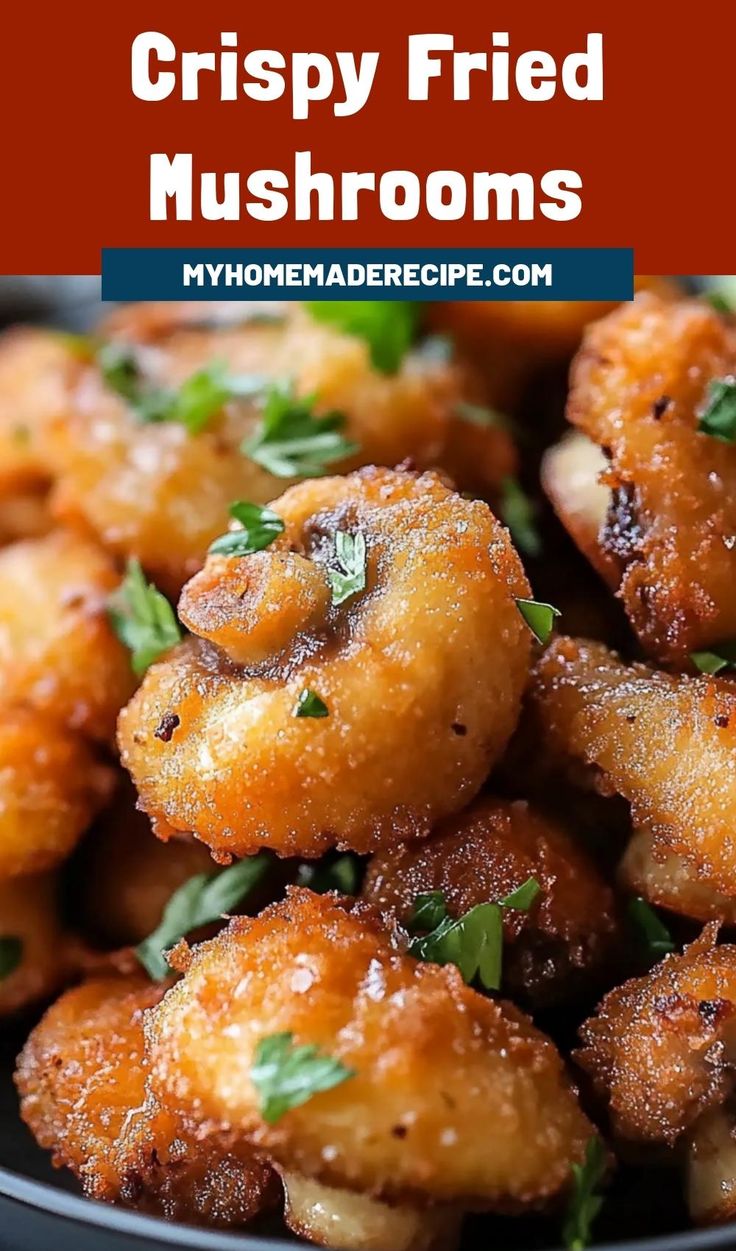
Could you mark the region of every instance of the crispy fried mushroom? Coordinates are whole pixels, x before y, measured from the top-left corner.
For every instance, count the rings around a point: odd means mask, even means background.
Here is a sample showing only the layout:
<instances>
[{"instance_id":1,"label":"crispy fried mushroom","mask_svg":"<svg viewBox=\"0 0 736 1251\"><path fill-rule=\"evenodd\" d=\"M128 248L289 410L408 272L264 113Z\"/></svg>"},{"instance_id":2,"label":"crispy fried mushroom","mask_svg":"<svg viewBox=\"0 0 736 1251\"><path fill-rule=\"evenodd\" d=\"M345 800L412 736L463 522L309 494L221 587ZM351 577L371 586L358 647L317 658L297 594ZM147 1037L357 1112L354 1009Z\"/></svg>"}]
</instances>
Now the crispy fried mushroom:
<instances>
[{"instance_id":1,"label":"crispy fried mushroom","mask_svg":"<svg viewBox=\"0 0 736 1251\"><path fill-rule=\"evenodd\" d=\"M544 738L546 749L571 763L592 768L603 793L618 793L630 802L634 827L645 827L653 835L653 846L685 857L700 881L725 895L736 894L736 692L729 680L658 673L643 665L628 666L602 645L563 637L556 640L541 657L535 672L531 702L536 731Z\"/></svg>"},{"instance_id":2,"label":"crispy fried mushroom","mask_svg":"<svg viewBox=\"0 0 736 1251\"><path fill-rule=\"evenodd\" d=\"M511 802L483 797L458 816L442 822L427 842L401 845L376 854L370 862L363 890L364 897L405 924L409 921L417 895L441 891L450 915L459 917L480 903L498 901L511 893L532 877L542 889L528 912L503 909L504 943L503 987L511 994L535 1005L570 995L611 955L616 929L614 897L595 869L564 831L522 801Z\"/></svg>"},{"instance_id":3,"label":"crispy fried mushroom","mask_svg":"<svg viewBox=\"0 0 736 1251\"><path fill-rule=\"evenodd\" d=\"M554 1047L515 1007L487 999L465 985L456 969L419 963L396 950L364 904L350 915L336 898L293 888L285 901L267 909L256 919L236 919L217 937L179 955L185 974L146 1022L154 1094L202 1125L202 1129L242 1132L286 1170L332 1185L395 1201L477 1204L483 1207L538 1202L556 1193L569 1180L571 1164L579 1160L593 1131L580 1109ZM268 1124L251 1073L258 1046L267 1036L289 1033L295 1045L314 1044L353 1075Z\"/></svg>"},{"instance_id":4,"label":"crispy fried mushroom","mask_svg":"<svg viewBox=\"0 0 736 1251\"><path fill-rule=\"evenodd\" d=\"M344 1251L454 1251L459 1241L461 1215L453 1208L432 1207L421 1209L404 1205L390 1205L371 1196L334 1188L294 1173L282 1173L285 1199L285 1222L294 1234L320 1246L340 1248Z\"/></svg>"},{"instance_id":5,"label":"crispy fried mushroom","mask_svg":"<svg viewBox=\"0 0 736 1251\"><path fill-rule=\"evenodd\" d=\"M47 873L20 878L0 880L0 948L9 941L17 947L18 959L10 970L0 977L0 1019L15 1014L52 995L75 969L77 946L63 923L56 875Z\"/></svg>"},{"instance_id":6,"label":"crispy fried mushroom","mask_svg":"<svg viewBox=\"0 0 736 1251\"><path fill-rule=\"evenodd\" d=\"M368 469L347 477L316 480L291 489L272 506L285 522L285 532L266 550L244 558L213 557L182 593L180 616L194 636L152 669L120 718L118 743L146 811L163 830L192 831L219 856L246 855L268 845L281 855L315 856L335 845L362 851L428 833L434 821L461 808L477 791L516 726L531 640L513 599L528 594L528 585L507 534L484 504L454 495L435 475ZM365 590L358 585L342 603L332 603L330 580L338 570L337 533L365 540ZM295 716L301 692L312 691L327 705L328 715L317 719ZM156 733L164 718L174 717L177 725L170 737ZM419 756L406 746L421 743Z\"/></svg>"},{"instance_id":7,"label":"crispy fried mushroom","mask_svg":"<svg viewBox=\"0 0 736 1251\"><path fill-rule=\"evenodd\" d=\"M177 1115L159 1107L146 1093L146 1062L144 1054L143 1012L160 1000L165 988L142 977L94 979L62 995L31 1034L20 1057L16 1076L23 1118L41 1146L52 1151L55 1165L70 1168L81 1181L85 1194L177 1220L221 1226L243 1225L274 1199L271 1169L244 1144L212 1138L202 1143L194 1141Z\"/></svg>"}]
</instances>

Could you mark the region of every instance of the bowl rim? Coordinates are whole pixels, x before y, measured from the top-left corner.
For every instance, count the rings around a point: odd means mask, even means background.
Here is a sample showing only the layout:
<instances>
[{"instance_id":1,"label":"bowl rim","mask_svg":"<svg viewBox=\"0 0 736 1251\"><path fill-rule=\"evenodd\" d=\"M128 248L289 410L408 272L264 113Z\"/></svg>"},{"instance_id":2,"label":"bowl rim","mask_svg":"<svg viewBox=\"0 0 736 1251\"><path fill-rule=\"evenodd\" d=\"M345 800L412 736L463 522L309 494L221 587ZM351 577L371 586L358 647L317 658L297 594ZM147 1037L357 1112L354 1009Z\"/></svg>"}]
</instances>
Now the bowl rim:
<instances>
[{"instance_id":1,"label":"bowl rim","mask_svg":"<svg viewBox=\"0 0 736 1251\"><path fill-rule=\"evenodd\" d=\"M0 1200L8 1200L69 1222L80 1222L103 1230L107 1229L147 1243L188 1248L200 1251L293 1251L297 1242L247 1232L229 1233L166 1221L161 1218L130 1211L65 1191L46 1182L41 1182L0 1166ZM736 1247L736 1222L707 1229L697 1229L645 1238L623 1240L613 1243L591 1243L591 1251L708 1251Z\"/></svg>"}]
</instances>

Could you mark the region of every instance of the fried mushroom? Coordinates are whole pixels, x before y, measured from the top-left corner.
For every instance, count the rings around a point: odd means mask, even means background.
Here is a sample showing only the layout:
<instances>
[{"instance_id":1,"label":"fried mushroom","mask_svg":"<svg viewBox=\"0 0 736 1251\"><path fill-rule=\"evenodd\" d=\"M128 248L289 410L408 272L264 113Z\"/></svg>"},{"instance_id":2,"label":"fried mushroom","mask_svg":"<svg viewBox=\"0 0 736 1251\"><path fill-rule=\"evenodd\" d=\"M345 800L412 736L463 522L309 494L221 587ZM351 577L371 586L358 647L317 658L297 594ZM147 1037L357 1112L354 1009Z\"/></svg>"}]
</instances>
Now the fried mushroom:
<instances>
[{"instance_id":1,"label":"fried mushroom","mask_svg":"<svg viewBox=\"0 0 736 1251\"><path fill-rule=\"evenodd\" d=\"M19 1059L16 1080L21 1099L21 1114L39 1144L52 1152L55 1166L68 1168L78 1177L87 1195L176 1220L220 1226L241 1226L274 1200L273 1176L268 1165L243 1144L211 1137L203 1144L190 1137L177 1114L160 1108L146 1093L146 1061L144 1053L143 1013L160 1000L166 986L151 983L142 977L95 979L65 993L49 1010L31 1034Z\"/></svg>"},{"instance_id":2,"label":"fried mushroom","mask_svg":"<svg viewBox=\"0 0 736 1251\"><path fill-rule=\"evenodd\" d=\"M391 1205L367 1195L339 1189L293 1173L282 1173L285 1201L284 1219L289 1229L298 1236L320 1246L340 1248L344 1251L454 1251L459 1241L461 1215L453 1208L430 1207L421 1209L404 1205Z\"/></svg>"},{"instance_id":3,"label":"fried mushroom","mask_svg":"<svg viewBox=\"0 0 736 1251\"><path fill-rule=\"evenodd\" d=\"M128 653L113 632L106 611L107 600L121 579L109 558L95 543L71 532L59 529L40 539L23 541L0 550L0 683L4 702L24 702L53 720L94 739L111 740L118 712L135 687Z\"/></svg>"},{"instance_id":4,"label":"fried mushroom","mask_svg":"<svg viewBox=\"0 0 736 1251\"><path fill-rule=\"evenodd\" d=\"M482 797L461 815L443 821L425 843L401 845L375 854L369 865L363 890L366 899L404 924L409 923L417 896L440 890L450 915L458 918L480 903L497 901L512 893L528 879L535 878L541 890L528 911L503 909L504 939L503 988L514 997L538 1005L573 994L611 957L616 931L616 913L613 895L592 865L562 829L522 801L512 802Z\"/></svg>"},{"instance_id":5,"label":"fried mushroom","mask_svg":"<svg viewBox=\"0 0 736 1251\"><path fill-rule=\"evenodd\" d=\"M112 792L114 781L113 771L97 759L84 741L35 712L20 708L0 708L0 879L35 873L52 867L65 860Z\"/></svg>"},{"instance_id":6,"label":"fried mushroom","mask_svg":"<svg viewBox=\"0 0 736 1251\"><path fill-rule=\"evenodd\" d=\"M284 902L267 908L257 919L236 918L219 936L193 949L179 948L178 963L185 974L145 1021L155 1097L200 1124L200 1132L241 1132L283 1168L325 1184L396 1202L476 1204L482 1207L539 1203L564 1187L594 1131L581 1111L554 1046L515 1007L485 998L465 985L456 969L420 963L394 949L370 908L359 904L352 914L335 898L293 888ZM273 1035L288 1036L294 1046L313 1045L343 1066L347 1079L266 1121L252 1071L260 1043Z\"/></svg>"},{"instance_id":7,"label":"fried mushroom","mask_svg":"<svg viewBox=\"0 0 736 1251\"><path fill-rule=\"evenodd\" d=\"M291 489L273 505L286 528L267 550L246 557L213 557L184 590L178 611L193 637L150 670L118 723L121 753L146 810L162 832L191 831L218 856L246 855L268 846L281 855L316 856L333 846L363 851L428 833L434 821L461 808L476 793L516 725L530 652L530 636L514 601L528 594L528 585L507 534L482 502L465 500L447 488L436 475L367 469L343 478L314 480ZM330 588L341 568L336 535L365 542L365 562L343 602ZM302 691L316 693L329 714L318 719L295 715ZM177 726L170 736L157 733L164 720ZM408 743L422 744L419 756L405 748Z\"/></svg>"},{"instance_id":8,"label":"fried mushroom","mask_svg":"<svg viewBox=\"0 0 736 1251\"><path fill-rule=\"evenodd\" d=\"M589 328L572 370L568 414L572 423L605 451L610 459L606 482L611 494L609 520L601 535L603 552L619 566L614 582L639 640L649 654L668 665L684 668L690 654L736 636L736 608L732 591L736 565L736 449L729 439L716 438L698 426L712 401L713 384L732 382L736 364L736 326L704 303L691 300L665 301L646 293Z\"/></svg>"},{"instance_id":9,"label":"fried mushroom","mask_svg":"<svg viewBox=\"0 0 736 1251\"><path fill-rule=\"evenodd\" d=\"M73 972L76 966L77 946L62 919L59 886L56 874L48 873L0 881L0 969L0 1019L14 1015L51 996Z\"/></svg>"},{"instance_id":10,"label":"fried mushroom","mask_svg":"<svg viewBox=\"0 0 736 1251\"><path fill-rule=\"evenodd\" d=\"M736 894L736 691L731 683L723 679L667 674L639 664L628 666L601 644L561 637L548 648L536 667L531 693L531 713L535 731L544 737L546 750L577 767L588 767L603 793L621 795L629 802L634 827L645 827L653 837L653 847L685 857L698 879L710 888L729 896Z\"/></svg>"},{"instance_id":11,"label":"fried mushroom","mask_svg":"<svg viewBox=\"0 0 736 1251\"><path fill-rule=\"evenodd\" d=\"M714 946L716 927L712 925L680 955L669 955L644 977L630 980L607 994L595 1014L580 1029L583 1045L576 1056L609 1106L613 1127L622 1138L672 1144L707 1112L721 1105L733 1089L733 1059L736 1036L736 947L730 945Z\"/></svg>"}]
</instances>

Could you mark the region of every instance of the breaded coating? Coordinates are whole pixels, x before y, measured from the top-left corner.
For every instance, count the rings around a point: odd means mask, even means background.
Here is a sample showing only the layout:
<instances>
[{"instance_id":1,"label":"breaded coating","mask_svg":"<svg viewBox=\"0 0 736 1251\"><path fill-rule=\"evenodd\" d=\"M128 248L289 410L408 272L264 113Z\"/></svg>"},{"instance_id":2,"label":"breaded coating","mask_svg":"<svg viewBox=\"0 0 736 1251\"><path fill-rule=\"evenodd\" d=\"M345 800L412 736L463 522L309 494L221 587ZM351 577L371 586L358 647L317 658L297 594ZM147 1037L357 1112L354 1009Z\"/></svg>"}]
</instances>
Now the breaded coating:
<instances>
[{"instance_id":1,"label":"breaded coating","mask_svg":"<svg viewBox=\"0 0 736 1251\"><path fill-rule=\"evenodd\" d=\"M736 897L717 891L705 881L699 879L695 868L684 858L669 850L648 831L641 829L633 833L619 867L619 877L630 892L643 897L651 903L683 916L702 921L719 920L730 926L736 924Z\"/></svg>"},{"instance_id":2,"label":"breaded coating","mask_svg":"<svg viewBox=\"0 0 736 1251\"><path fill-rule=\"evenodd\" d=\"M509 994L537 1005L577 992L583 981L611 956L616 927L614 896L594 867L563 830L522 801L513 802L481 797L466 811L441 823L428 841L418 844L406 844L375 854L369 865L363 889L364 897L405 924L409 921L417 895L441 890L450 916L459 917L478 904L500 900L533 877L542 889L528 912L504 909L503 987Z\"/></svg>"},{"instance_id":3,"label":"breaded coating","mask_svg":"<svg viewBox=\"0 0 736 1251\"><path fill-rule=\"evenodd\" d=\"M0 707L0 879L33 873L50 868L66 859L95 815L104 805L113 790L114 774L108 766L99 762L83 740L37 713L26 709Z\"/></svg>"},{"instance_id":4,"label":"breaded coating","mask_svg":"<svg viewBox=\"0 0 736 1251\"><path fill-rule=\"evenodd\" d=\"M331 1187L294 1173L282 1173L285 1203L284 1218L289 1229L299 1237L321 1246L340 1248L344 1251L454 1251L459 1241L462 1214L452 1207L410 1207L406 1205L391 1205L367 1195Z\"/></svg>"},{"instance_id":5,"label":"breaded coating","mask_svg":"<svg viewBox=\"0 0 736 1251\"><path fill-rule=\"evenodd\" d=\"M135 687L128 650L117 640L107 617L106 604L120 578L108 556L94 543L71 532L60 529L40 539L24 541L0 550L0 686L3 702L23 701L57 722L98 740L111 740L118 712Z\"/></svg>"},{"instance_id":6,"label":"breaded coating","mask_svg":"<svg viewBox=\"0 0 736 1251\"><path fill-rule=\"evenodd\" d=\"M619 564L615 584L643 648L662 663L683 667L690 653L736 636L736 602L732 593L736 564L736 446L698 430L699 419L707 408L711 383L732 377L736 368L736 325L698 301L667 302L647 293L589 328L573 368L568 411L569 420L604 449L611 462L605 481L612 493L608 521L601 534L602 549Z\"/></svg>"},{"instance_id":7,"label":"breaded coating","mask_svg":"<svg viewBox=\"0 0 736 1251\"><path fill-rule=\"evenodd\" d=\"M240 450L244 441L255 433L263 414L257 398L228 399L195 435L178 421L144 421L110 385L94 361L90 361L70 394L67 411L45 425L44 452L58 479L53 502L60 517L89 527L117 555L138 557L151 577L167 592L174 595L203 562L209 545L225 528L229 503L240 498L262 504L280 492L285 482ZM314 319L296 303L283 306L275 320L262 317L260 306L240 305L240 321L221 305L171 305L165 310L134 305L111 317L101 333L134 353L136 365L149 386L176 389L199 371L220 363L232 376L289 384L300 399L313 398L315 414L340 413L344 418L343 436L359 449L329 469L343 471L367 463L394 465L408 457L422 467L444 465L444 451L456 427L456 412L465 386L456 365L418 351L407 354L396 374L382 373L372 365L367 342ZM490 427L474 437L492 486L513 470L514 451L507 431Z\"/></svg>"},{"instance_id":8,"label":"breaded coating","mask_svg":"<svg viewBox=\"0 0 736 1251\"><path fill-rule=\"evenodd\" d=\"M191 831L219 856L246 855L268 846L281 855L317 856L334 845L362 852L428 833L434 821L459 809L473 797L503 749L517 721L530 651L530 636L514 601L530 593L522 568L506 532L483 502L466 500L446 488L437 476L371 468L343 478L312 480L291 489L271 506L284 520L285 532L265 550L247 557L213 557L184 590L178 612L193 636L151 670L119 720L119 745L143 805L165 836L170 830ZM329 579L339 567L336 534L361 535L366 544L365 586L333 605ZM327 717L295 716L301 692L314 691L327 706Z\"/></svg>"},{"instance_id":9,"label":"breaded coating","mask_svg":"<svg viewBox=\"0 0 736 1251\"><path fill-rule=\"evenodd\" d=\"M146 1021L153 1091L160 1100L200 1123L204 1133L216 1129L242 1132L286 1170L378 1198L492 1207L538 1202L556 1193L569 1180L571 1164L580 1160L594 1131L581 1111L555 1048L515 1007L485 998L465 985L456 968L422 964L395 949L370 908L360 903L352 914L337 898L292 888L286 900L265 910L257 919L236 918L217 937L193 949L179 948L179 963L186 973ZM282 1032L292 1034L294 1045L314 1045L353 1072L348 1079L284 1113L276 1123L266 1123L251 1072L259 1041Z\"/></svg>"},{"instance_id":10,"label":"breaded coating","mask_svg":"<svg viewBox=\"0 0 736 1251\"><path fill-rule=\"evenodd\" d=\"M20 945L19 961L12 971L0 978L0 1019L19 1012L55 993L75 968L77 947L62 921L57 877L52 872L28 877L0 880L0 940L16 940Z\"/></svg>"},{"instance_id":11,"label":"breaded coating","mask_svg":"<svg viewBox=\"0 0 736 1251\"><path fill-rule=\"evenodd\" d=\"M736 946L714 946L716 927L708 927L699 940L687 947L682 955L668 955L644 977L630 980L606 995L594 1016L581 1027L582 1048L575 1057L592 1077L598 1092L607 1099L614 1130L624 1138L673 1144L706 1111L721 1104L733 1088L732 1051L736 1007Z\"/></svg>"},{"instance_id":12,"label":"breaded coating","mask_svg":"<svg viewBox=\"0 0 736 1251\"><path fill-rule=\"evenodd\" d=\"M65 993L49 1010L31 1034L18 1061L16 1081L21 1098L21 1115L41 1146L52 1151L54 1164L72 1169L89 1197L111 1201L176 1220L222 1226L243 1225L273 1199L272 1170L245 1145L211 1139L202 1143L192 1140L176 1113L166 1112L147 1096L142 1013L160 1000L166 986L135 977L95 979Z\"/></svg>"},{"instance_id":13,"label":"breaded coating","mask_svg":"<svg viewBox=\"0 0 736 1251\"><path fill-rule=\"evenodd\" d=\"M726 895L736 895L736 691L729 681L656 672L643 665L628 666L601 644L560 637L547 649L537 665L531 693L532 717L547 750L574 764L592 766L598 773L598 786L605 794L619 793L630 803L634 827L645 827L653 836L653 846L685 857L701 881Z\"/></svg>"},{"instance_id":14,"label":"breaded coating","mask_svg":"<svg viewBox=\"0 0 736 1251\"><path fill-rule=\"evenodd\" d=\"M618 584L620 569L618 559L604 546L602 534L609 513L611 493L603 477L609 468L606 457L599 447L580 432L570 432L544 453L541 466L541 479L545 492L557 515L580 550L606 581L615 589Z\"/></svg>"},{"instance_id":15,"label":"breaded coating","mask_svg":"<svg viewBox=\"0 0 736 1251\"><path fill-rule=\"evenodd\" d=\"M53 476L44 456L43 437L44 426L67 411L69 391L83 366L70 336L19 326L0 335L0 494L22 488L38 488Z\"/></svg>"},{"instance_id":16,"label":"breaded coating","mask_svg":"<svg viewBox=\"0 0 736 1251\"><path fill-rule=\"evenodd\" d=\"M218 871L208 851L202 844L190 839L178 838L163 842L153 836L148 817L135 809L134 797L125 787L85 842L80 870L83 917L98 939L115 946L137 945L157 928L166 905L175 891L194 875Z\"/></svg>"},{"instance_id":17,"label":"breaded coating","mask_svg":"<svg viewBox=\"0 0 736 1251\"><path fill-rule=\"evenodd\" d=\"M687 1153L687 1198L690 1217L698 1225L722 1224L733 1220L736 1215L736 1120L731 1100L725 1106L712 1109L701 1117L691 1133Z\"/></svg>"}]
</instances>

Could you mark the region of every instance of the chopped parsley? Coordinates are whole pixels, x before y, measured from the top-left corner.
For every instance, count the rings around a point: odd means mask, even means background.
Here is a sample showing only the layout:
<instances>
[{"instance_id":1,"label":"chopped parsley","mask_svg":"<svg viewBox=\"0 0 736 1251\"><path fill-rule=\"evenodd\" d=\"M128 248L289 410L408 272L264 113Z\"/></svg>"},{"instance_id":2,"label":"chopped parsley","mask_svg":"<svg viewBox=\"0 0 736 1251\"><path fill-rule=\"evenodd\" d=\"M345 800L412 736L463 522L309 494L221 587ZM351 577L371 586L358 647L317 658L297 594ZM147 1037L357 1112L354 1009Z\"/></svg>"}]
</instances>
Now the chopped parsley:
<instances>
[{"instance_id":1,"label":"chopped parsley","mask_svg":"<svg viewBox=\"0 0 736 1251\"><path fill-rule=\"evenodd\" d=\"M164 953L172 948L185 935L202 926L216 921L242 901L263 877L271 863L267 856L260 854L243 859L214 874L199 874L192 877L174 892L165 907L161 921L156 930L137 946L136 955L153 980L163 980L170 972Z\"/></svg>"},{"instance_id":2,"label":"chopped parsley","mask_svg":"<svg viewBox=\"0 0 736 1251\"><path fill-rule=\"evenodd\" d=\"M545 644L549 639L553 630L555 618L560 617L561 613L557 608L550 604L529 599L516 598L515 602L518 610L529 628L540 643Z\"/></svg>"},{"instance_id":3,"label":"chopped parsley","mask_svg":"<svg viewBox=\"0 0 736 1251\"><path fill-rule=\"evenodd\" d=\"M573 1179L573 1191L570 1198L563 1228L563 1239L569 1251L584 1251L590 1242L592 1225L602 1207L603 1199L596 1192L606 1172L606 1151L600 1139L594 1138L588 1141L583 1163L572 1165Z\"/></svg>"},{"instance_id":4,"label":"chopped parsley","mask_svg":"<svg viewBox=\"0 0 736 1251\"><path fill-rule=\"evenodd\" d=\"M703 432L723 442L730 443L736 442L736 377L730 376L711 381L708 390L706 405L699 418L698 429Z\"/></svg>"},{"instance_id":5,"label":"chopped parsley","mask_svg":"<svg viewBox=\"0 0 736 1251\"><path fill-rule=\"evenodd\" d=\"M241 452L270 473L279 478L322 476L329 465L347 458L359 450L358 445L349 441L340 433L346 422L342 413L333 412L318 416L313 413L316 396L297 397L292 383L282 384L272 383L264 390L262 398L262 418L255 432L241 444Z\"/></svg>"},{"instance_id":6,"label":"chopped parsley","mask_svg":"<svg viewBox=\"0 0 736 1251\"><path fill-rule=\"evenodd\" d=\"M691 653L690 658L692 662L699 671L710 676L714 676L723 671L729 669L736 668L736 642L718 644L717 650L707 650Z\"/></svg>"},{"instance_id":7,"label":"chopped parsley","mask_svg":"<svg viewBox=\"0 0 736 1251\"><path fill-rule=\"evenodd\" d=\"M231 517L240 523L241 528L229 531L216 539L209 547L209 553L237 557L251 554L266 548L284 531L284 523L280 516L267 508L244 501L237 501L230 505L229 512Z\"/></svg>"},{"instance_id":8,"label":"chopped parsley","mask_svg":"<svg viewBox=\"0 0 736 1251\"><path fill-rule=\"evenodd\" d=\"M707 281L707 285L705 293L705 298L717 312L728 315L736 312L736 276L732 275L711 276Z\"/></svg>"},{"instance_id":9,"label":"chopped parsley","mask_svg":"<svg viewBox=\"0 0 736 1251\"><path fill-rule=\"evenodd\" d=\"M412 932L432 925L430 932L413 939L408 948L409 954L420 960L444 965L450 963L457 966L465 982L471 984L477 980L486 990L499 990L501 982L503 937L502 909L507 907L522 911L528 911L541 889L536 879L530 878L516 890L501 900L476 905L459 918L453 919L448 913L443 894L440 890L417 896L408 924Z\"/></svg>"},{"instance_id":10,"label":"chopped parsley","mask_svg":"<svg viewBox=\"0 0 736 1251\"><path fill-rule=\"evenodd\" d=\"M491 407L461 400L456 406L455 413L459 419L473 425L484 428L507 428L508 420L504 415Z\"/></svg>"},{"instance_id":11,"label":"chopped parsley","mask_svg":"<svg viewBox=\"0 0 736 1251\"><path fill-rule=\"evenodd\" d=\"M185 426L190 434L195 435L202 432L227 401L234 398L250 398L260 393L265 385L263 379L230 375L222 362L214 361L198 370L176 388L157 385L144 377L136 353L130 347L115 343L107 343L98 350L97 361L107 385L125 400L139 421L145 424L168 422L177 422Z\"/></svg>"},{"instance_id":12,"label":"chopped parsley","mask_svg":"<svg viewBox=\"0 0 736 1251\"><path fill-rule=\"evenodd\" d=\"M361 862L353 853L345 853L338 855L328 856L316 863L304 863L299 867L297 879L299 885L307 887L314 892L320 894L332 891L347 895L356 895L359 889L361 874Z\"/></svg>"},{"instance_id":13,"label":"chopped parsley","mask_svg":"<svg viewBox=\"0 0 736 1251\"><path fill-rule=\"evenodd\" d=\"M651 906L641 896L630 899L628 906L629 917L636 927L643 942L649 954L656 959L675 950L675 945L671 933Z\"/></svg>"},{"instance_id":14,"label":"chopped parsley","mask_svg":"<svg viewBox=\"0 0 736 1251\"><path fill-rule=\"evenodd\" d=\"M324 718L329 716L329 711L327 706L321 698L314 692L308 689L304 689L300 694L295 706L293 715L297 717L314 718Z\"/></svg>"},{"instance_id":15,"label":"chopped parsley","mask_svg":"<svg viewBox=\"0 0 736 1251\"><path fill-rule=\"evenodd\" d=\"M368 345L373 365L382 372L390 374L396 372L415 338L418 326L418 305L407 301L306 301L305 306L315 320L331 324L344 332L364 340Z\"/></svg>"},{"instance_id":16,"label":"chopped parsley","mask_svg":"<svg viewBox=\"0 0 736 1251\"><path fill-rule=\"evenodd\" d=\"M336 531L335 536L335 557L338 568L328 569L327 574L332 593L332 604L338 606L355 594L366 588L366 546L364 536L359 531L354 534L344 531Z\"/></svg>"},{"instance_id":17,"label":"chopped parsley","mask_svg":"<svg viewBox=\"0 0 736 1251\"><path fill-rule=\"evenodd\" d=\"M292 1032L281 1032L262 1038L257 1045L251 1070L251 1078L260 1098L260 1111L267 1124L274 1124L288 1111L304 1104L316 1094L330 1089L355 1076L355 1072L313 1044L295 1045Z\"/></svg>"},{"instance_id":18,"label":"chopped parsley","mask_svg":"<svg viewBox=\"0 0 736 1251\"><path fill-rule=\"evenodd\" d=\"M508 528L517 547L525 554L532 557L540 556L542 549L542 542L535 523L536 508L515 478L506 476L501 485L501 493L499 508L501 517Z\"/></svg>"},{"instance_id":19,"label":"chopped parsley","mask_svg":"<svg viewBox=\"0 0 736 1251\"><path fill-rule=\"evenodd\" d=\"M20 966L23 954L23 942L19 937L10 935L0 935L0 981L9 976Z\"/></svg>"},{"instance_id":20,"label":"chopped parsley","mask_svg":"<svg viewBox=\"0 0 736 1251\"><path fill-rule=\"evenodd\" d=\"M120 586L108 599L108 616L117 636L131 652L131 663L135 674L140 677L153 662L181 640L182 634L174 611L166 597L151 583L147 582L138 559L131 559L128 563L125 577Z\"/></svg>"}]
</instances>

